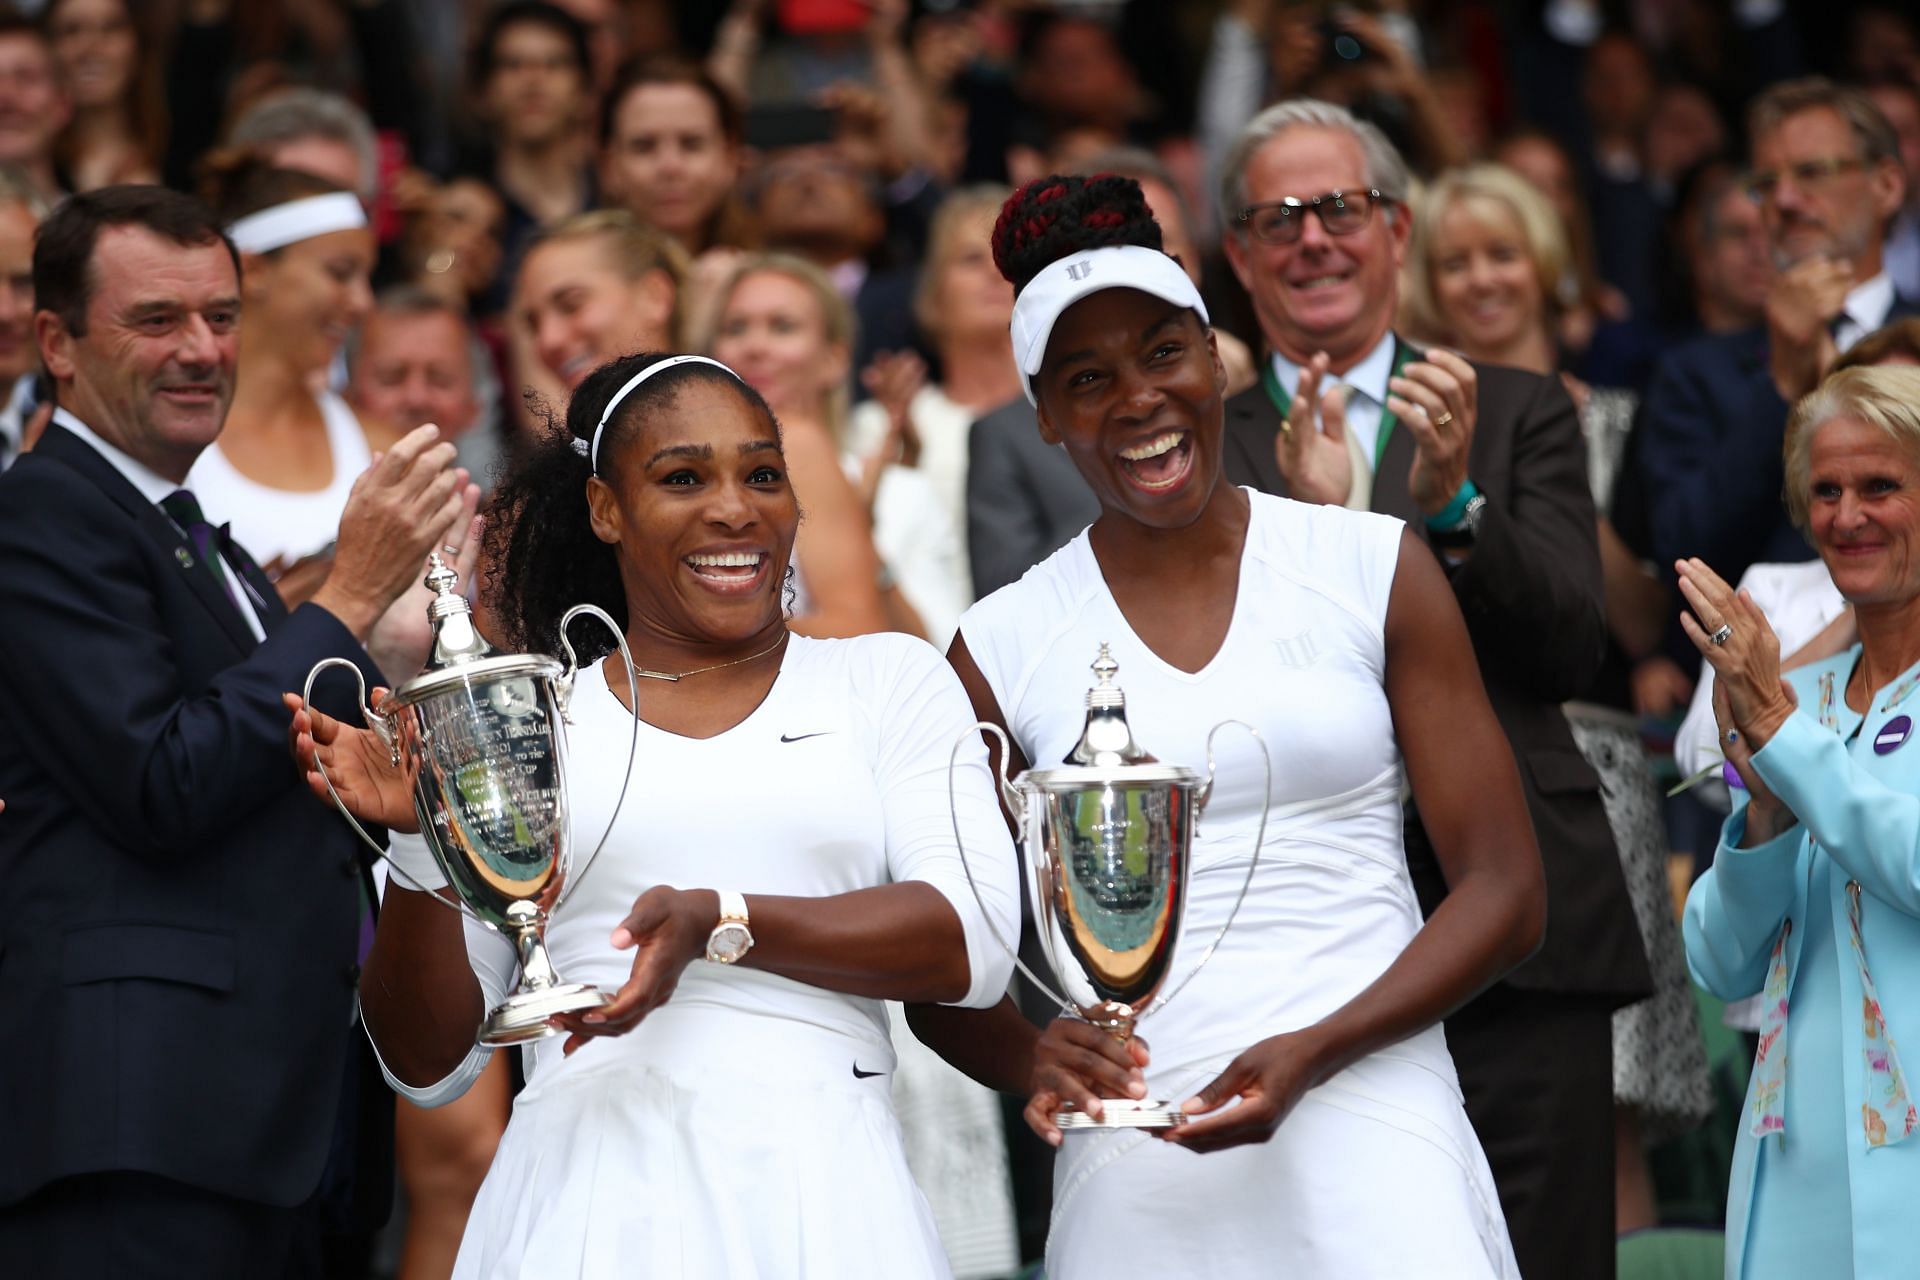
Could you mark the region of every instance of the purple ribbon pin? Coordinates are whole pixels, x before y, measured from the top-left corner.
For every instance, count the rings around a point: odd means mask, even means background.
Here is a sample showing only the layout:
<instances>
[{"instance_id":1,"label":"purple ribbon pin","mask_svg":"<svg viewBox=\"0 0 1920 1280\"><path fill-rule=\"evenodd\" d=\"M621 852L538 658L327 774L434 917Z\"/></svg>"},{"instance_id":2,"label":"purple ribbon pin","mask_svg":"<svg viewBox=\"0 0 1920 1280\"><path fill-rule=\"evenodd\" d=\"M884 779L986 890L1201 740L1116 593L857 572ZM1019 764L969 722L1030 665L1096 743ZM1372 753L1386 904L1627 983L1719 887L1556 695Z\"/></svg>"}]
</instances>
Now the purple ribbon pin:
<instances>
[{"instance_id":1,"label":"purple ribbon pin","mask_svg":"<svg viewBox=\"0 0 1920 1280\"><path fill-rule=\"evenodd\" d=\"M1913 724L1911 717L1903 714L1884 723L1874 737L1873 748L1877 755L1886 755L1904 745L1911 735Z\"/></svg>"}]
</instances>

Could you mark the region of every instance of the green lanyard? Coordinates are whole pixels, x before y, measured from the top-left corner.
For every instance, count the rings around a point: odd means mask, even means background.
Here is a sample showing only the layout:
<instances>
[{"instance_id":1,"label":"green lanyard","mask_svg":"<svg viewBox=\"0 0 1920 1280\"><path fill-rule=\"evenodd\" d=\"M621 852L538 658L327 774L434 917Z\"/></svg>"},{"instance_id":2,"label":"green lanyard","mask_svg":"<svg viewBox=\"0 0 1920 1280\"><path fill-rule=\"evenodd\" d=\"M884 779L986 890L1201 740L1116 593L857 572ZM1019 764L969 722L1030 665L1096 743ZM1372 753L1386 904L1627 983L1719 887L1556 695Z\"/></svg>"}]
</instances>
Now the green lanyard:
<instances>
[{"instance_id":1,"label":"green lanyard","mask_svg":"<svg viewBox=\"0 0 1920 1280\"><path fill-rule=\"evenodd\" d=\"M1268 396L1283 420L1288 416L1291 403L1290 393L1281 385L1271 356L1263 364L1262 382ZM1397 419L1392 410L1383 404L1374 449L1374 472L1378 474L1386 448ZM1395 354L1390 377L1400 377L1412 356L1410 348L1395 339Z\"/></svg>"}]
</instances>

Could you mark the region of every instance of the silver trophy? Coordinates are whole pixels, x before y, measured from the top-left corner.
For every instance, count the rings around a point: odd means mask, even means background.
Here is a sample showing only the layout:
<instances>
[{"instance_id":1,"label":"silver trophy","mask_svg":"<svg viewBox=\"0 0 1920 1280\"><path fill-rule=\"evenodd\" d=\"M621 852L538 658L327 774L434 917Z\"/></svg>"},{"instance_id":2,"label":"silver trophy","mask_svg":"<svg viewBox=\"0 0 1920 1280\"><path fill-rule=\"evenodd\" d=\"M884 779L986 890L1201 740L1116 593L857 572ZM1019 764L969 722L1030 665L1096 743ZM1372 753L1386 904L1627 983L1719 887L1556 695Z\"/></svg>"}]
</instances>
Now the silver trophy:
<instances>
[{"instance_id":1,"label":"silver trophy","mask_svg":"<svg viewBox=\"0 0 1920 1280\"><path fill-rule=\"evenodd\" d=\"M469 602L456 589L459 577L434 554L425 582L436 593L428 609L434 639L424 671L394 690L378 711L368 706L360 669L344 658L328 658L311 669L303 695L310 704L315 680L331 666L354 674L365 724L388 746L394 766L407 771L421 831L453 897L431 896L511 938L516 948L521 975L516 990L488 1014L477 1039L484 1045L501 1047L554 1035L551 1016L604 1006L610 997L591 985L562 983L547 953L543 934L549 917L578 881L568 877L574 863L565 781L565 733L561 730L579 664L566 632L575 616L591 614L612 630L629 673L629 689L638 683L623 634L606 612L587 604L568 609L559 627L566 663L545 655L496 653L474 628ZM346 809L323 765L319 770L337 807L375 852L387 856ZM600 842L603 846L623 803L637 740L636 717L622 787ZM402 880L412 880L389 860Z\"/></svg>"},{"instance_id":2,"label":"silver trophy","mask_svg":"<svg viewBox=\"0 0 1920 1280\"><path fill-rule=\"evenodd\" d=\"M1270 798L1272 761L1257 731L1239 721L1223 721L1208 732L1206 780L1188 768L1159 763L1135 742L1127 720L1124 693L1113 683L1118 667L1104 643L1092 667L1096 682L1087 695L1084 733L1059 768L1028 770L1012 782L1007 778L1008 739L999 726L982 721L957 743L949 763L950 796L953 761L977 730L991 732L1002 744L1000 783L1003 797L1020 830L1031 912L1047 963L1067 991L1062 995L1020 961L1015 948L993 931L1021 971L1068 1014L1082 1018L1126 1041L1140 1017L1166 1004L1200 971L1231 927L1257 869L1270 804L1263 810L1248 869L1229 915L1190 971L1172 989L1163 991L1183 924L1195 822L1210 798L1215 774L1213 737L1228 724L1247 730L1261 746ZM1099 1119L1068 1104L1054 1118L1062 1132L1108 1128L1170 1128L1184 1122L1177 1103L1163 1100L1104 1099ZM973 877L962 842L960 850L970 883Z\"/></svg>"}]
</instances>

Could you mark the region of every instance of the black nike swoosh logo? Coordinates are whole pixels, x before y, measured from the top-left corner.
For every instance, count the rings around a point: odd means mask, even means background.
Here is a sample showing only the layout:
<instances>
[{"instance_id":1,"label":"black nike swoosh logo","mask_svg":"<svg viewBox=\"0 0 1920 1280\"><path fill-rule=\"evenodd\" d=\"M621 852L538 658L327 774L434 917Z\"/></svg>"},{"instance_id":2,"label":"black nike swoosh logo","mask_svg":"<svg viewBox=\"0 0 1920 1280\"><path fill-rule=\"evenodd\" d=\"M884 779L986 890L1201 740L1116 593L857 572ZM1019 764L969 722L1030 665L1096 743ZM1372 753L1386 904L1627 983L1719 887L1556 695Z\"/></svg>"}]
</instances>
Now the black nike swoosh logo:
<instances>
[{"instance_id":1,"label":"black nike swoosh logo","mask_svg":"<svg viewBox=\"0 0 1920 1280\"><path fill-rule=\"evenodd\" d=\"M874 1071L864 1071L858 1067L857 1062L852 1065L852 1074L857 1079L864 1079L879 1076L886 1073Z\"/></svg>"},{"instance_id":2,"label":"black nike swoosh logo","mask_svg":"<svg viewBox=\"0 0 1920 1280\"><path fill-rule=\"evenodd\" d=\"M819 736L826 736L833 731L817 731L810 733L792 736L782 735L780 739L781 743L792 743Z\"/></svg>"}]
</instances>

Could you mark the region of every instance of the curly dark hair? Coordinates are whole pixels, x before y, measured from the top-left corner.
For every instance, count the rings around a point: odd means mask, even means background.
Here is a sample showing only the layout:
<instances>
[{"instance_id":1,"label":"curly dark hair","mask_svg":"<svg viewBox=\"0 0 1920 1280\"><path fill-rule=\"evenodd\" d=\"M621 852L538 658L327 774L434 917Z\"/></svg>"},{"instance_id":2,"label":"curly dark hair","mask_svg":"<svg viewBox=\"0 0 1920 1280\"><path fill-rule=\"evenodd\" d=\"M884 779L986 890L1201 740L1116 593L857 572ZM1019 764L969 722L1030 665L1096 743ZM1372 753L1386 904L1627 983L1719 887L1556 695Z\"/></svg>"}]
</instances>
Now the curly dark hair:
<instances>
[{"instance_id":1,"label":"curly dark hair","mask_svg":"<svg viewBox=\"0 0 1920 1280\"><path fill-rule=\"evenodd\" d=\"M482 585L482 599L499 626L498 644L512 651L558 653L560 621L567 609L580 602L600 606L624 629L630 621L615 548L593 533L586 485L595 470L585 450L607 405L632 376L672 353L635 353L594 369L572 394L563 422L550 418L540 439L501 481L488 511L483 537L483 559L490 567ZM727 387L778 430L773 414L758 392L729 371L704 362L689 362L655 374L620 402L600 441L601 476L606 477L649 416L670 411L683 385L701 381ZM581 618L568 635L582 664L606 655L616 647L603 627Z\"/></svg>"},{"instance_id":2,"label":"curly dark hair","mask_svg":"<svg viewBox=\"0 0 1920 1280\"><path fill-rule=\"evenodd\" d=\"M1153 216L1136 179L1104 173L1095 176L1053 175L1030 182L1013 193L1003 206L991 236L993 259L1001 274L1020 291L1045 267L1069 254L1100 247L1130 245L1165 251L1161 229Z\"/></svg>"}]
</instances>

